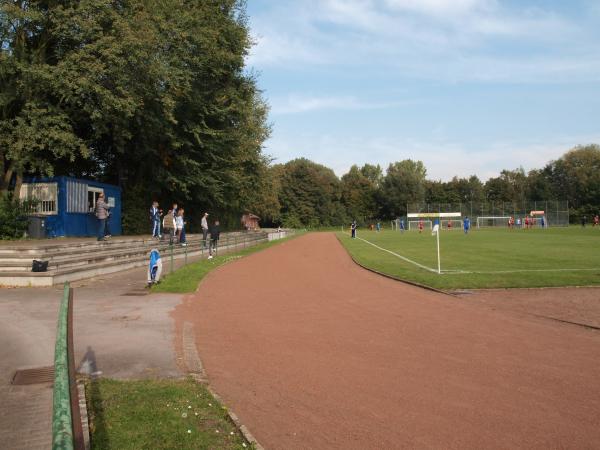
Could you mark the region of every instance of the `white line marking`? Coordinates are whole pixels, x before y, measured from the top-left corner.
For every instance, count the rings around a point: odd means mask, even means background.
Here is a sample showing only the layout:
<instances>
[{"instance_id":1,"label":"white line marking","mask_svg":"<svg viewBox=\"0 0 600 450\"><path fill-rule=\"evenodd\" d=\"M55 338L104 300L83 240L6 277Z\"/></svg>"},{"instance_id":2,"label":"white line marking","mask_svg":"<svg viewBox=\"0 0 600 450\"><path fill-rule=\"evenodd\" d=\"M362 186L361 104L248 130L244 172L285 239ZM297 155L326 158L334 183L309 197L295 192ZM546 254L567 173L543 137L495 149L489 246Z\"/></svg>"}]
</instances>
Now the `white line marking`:
<instances>
[{"instance_id":1,"label":"white line marking","mask_svg":"<svg viewBox=\"0 0 600 450\"><path fill-rule=\"evenodd\" d=\"M369 241L364 239L357 236L356 239L358 239L367 243L381 250L399 258L407 262L417 266L423 269L437 274L438 273L435 269L428 267L416 262L396 253L381 247Z\"/></svg>"},{"instance_id":2,"label":"white line marking","mask_svg":"<svg viewBox=\"0 0 600 450\"><path fill-rule=\"evenodd\" d=\"M493 271L463 271L450 273L450 274L457 273L480 274L506 274L528 272L557 272L580 271L600 271L600 268L564 268L560 269L519 269L515 270Z\"/></svg>"},{"instance_id":3,"label":"white line marking","mask_svg":"<svg viewBox=\"0 0 600 450\"><path fill-rule=\"evenodd\" d=\"M529 272L558 272L581 271L600 271L600 268L558 268L556 269L521 269L511 270L489 271L472 271L457 269L452 269L442 270L442 274L454 275L469 274L505 274ZM373 246L381 250L419 267L423 269L438 274L437 270L416 262L394 252L379 246L367 240L357 236L356 238Z\"/></svg>"}]
</instances>

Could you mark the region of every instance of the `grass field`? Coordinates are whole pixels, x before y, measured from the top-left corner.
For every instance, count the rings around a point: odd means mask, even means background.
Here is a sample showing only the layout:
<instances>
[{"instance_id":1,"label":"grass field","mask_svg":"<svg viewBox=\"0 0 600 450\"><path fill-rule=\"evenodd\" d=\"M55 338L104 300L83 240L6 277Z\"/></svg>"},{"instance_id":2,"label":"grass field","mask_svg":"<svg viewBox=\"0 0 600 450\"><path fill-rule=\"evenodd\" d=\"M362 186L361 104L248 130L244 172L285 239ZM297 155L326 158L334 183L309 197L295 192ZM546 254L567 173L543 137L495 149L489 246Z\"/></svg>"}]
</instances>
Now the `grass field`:
<instances>
[{"instance_id":1,"label":"grass field","mask_svg":"<svg viewBox=\"0 0 600 450\"><path fill-rule=\"evenodd\" d=\"M204 386L190 379L182 380L135 380L123 381L107 379L99 379L86 381L86 394L91 422L91 449L241 449L250 449L254 447L247 443L227 417L227 410L213 398Z\"/></svg>"},{"instance_id":2,"label":"grass field","mask_svg":"<svg viewBox=\"0 0 600 450\"><path fill-rule=\"evenodd\" d=\"M572 227L526 230L510 230L503 228L472 230L467 236L460 230L443 231L440 236L441 262L442 274L437 274L436 238L427 230L421 234L415 231L400 232L388 230L379 233L363 230L358 233L358 239L351 239L347 233L338 232L339 240L359 263L376 270L400 278L444 290L478 288L581 286L600 285L600 229Z\"/></svg>"}]
</instances>

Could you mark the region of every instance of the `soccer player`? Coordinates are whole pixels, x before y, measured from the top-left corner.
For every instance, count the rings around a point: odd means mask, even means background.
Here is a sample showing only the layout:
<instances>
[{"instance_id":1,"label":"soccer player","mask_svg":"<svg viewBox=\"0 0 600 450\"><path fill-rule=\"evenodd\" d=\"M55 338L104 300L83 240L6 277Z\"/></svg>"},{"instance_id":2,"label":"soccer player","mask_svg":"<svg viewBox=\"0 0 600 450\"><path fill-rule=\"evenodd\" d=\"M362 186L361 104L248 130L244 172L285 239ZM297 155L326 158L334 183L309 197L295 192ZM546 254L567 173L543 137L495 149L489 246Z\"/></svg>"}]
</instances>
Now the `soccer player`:
<instances>
[{"instance_id":1,"label":"soccer player","mask_svg":"<svg viewBox=\"0 0 600 450\"><path fill-rule=\"evenodd\" d=\"M463 221L463 229L465 234L468 234L470 227L470 220L468 216L467 215Z\"/></svg>"},{"instance_id":2,"label":"soccer player","mask_svg":"<svg viewBox=\"0 0 600 450\"><path fill-rule=\"evenodd\" d=\"M402 234L405 230L405 224L403 219L401 219L400 222L400 230Z\"/></svg>"},{"instance_id":3,"label":"soccer player","mask_svg":"<svg viewBox=\"0 0 600 450\"><path fill-rule=\"evenodd\" d=\"M422 217L421 219L419 219L418 227L419 229L419 234L421 234L424 226Z\"/></svg>"},{"instance_id":4,"label":"soccer player","mask_svg":"<svg viewBox=\"0 0 600 450\"><path fill-rule=\"evenodd\" d=\"M524 226L525 224L524 228L527 229L529 228L529 218L530 217L526 216L524 222Z\"/></svg>"},{"instance_id":5,"label":"soccer player","mask_svg":"<svg viewBox=\"0 0 600 450\"><path fill-rule=\"evenodd\" d=\"M447 225L448 230L450 230L452 227L452 220L448 220Z\"/></svg>"},{"instance_id":6,"label":"soccer player","mask_svg":"<svg viewBox=\"0 0 600 450\"><path fill-rule=\"evenodd\" d=\"M599 226L600 224L600 216L596 215L595 214L594 219L593 227Z\"/></svg>"}]
</instances>

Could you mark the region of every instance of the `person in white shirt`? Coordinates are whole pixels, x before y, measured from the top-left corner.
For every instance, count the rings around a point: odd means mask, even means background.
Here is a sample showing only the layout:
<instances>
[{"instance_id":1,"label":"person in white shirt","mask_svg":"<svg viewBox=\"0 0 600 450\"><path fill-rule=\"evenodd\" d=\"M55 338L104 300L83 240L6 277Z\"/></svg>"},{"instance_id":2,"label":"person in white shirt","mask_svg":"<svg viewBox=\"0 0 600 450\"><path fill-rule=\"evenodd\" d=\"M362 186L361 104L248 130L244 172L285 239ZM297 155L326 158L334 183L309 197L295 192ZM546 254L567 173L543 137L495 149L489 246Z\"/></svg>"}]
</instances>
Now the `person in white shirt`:
<instances>
[{"instance_id":1,"label":"person in white shirt","mask_svg":"<svg viewBox=\"0 0 600 450\"><path fill-rule=\"evenodd\" d=\"M186 241L185 232L184 225L185 227L184 214L184 209L180 208L175 219L176 227L176 233L179 243L183 246L187 245Z\"/></svg>"},{"instance_id":2,"label":"person in white shirt","mask_svg":"<svg viewBox=\"0 0 600 450\"><path fill-rule=\"evenodd\" d=\"M201 225L203 237L203 245L205 249L207 245L207 237L209 228L207 219L209 215L206 211L201 220Z\"/></svg>"}]
</instances>

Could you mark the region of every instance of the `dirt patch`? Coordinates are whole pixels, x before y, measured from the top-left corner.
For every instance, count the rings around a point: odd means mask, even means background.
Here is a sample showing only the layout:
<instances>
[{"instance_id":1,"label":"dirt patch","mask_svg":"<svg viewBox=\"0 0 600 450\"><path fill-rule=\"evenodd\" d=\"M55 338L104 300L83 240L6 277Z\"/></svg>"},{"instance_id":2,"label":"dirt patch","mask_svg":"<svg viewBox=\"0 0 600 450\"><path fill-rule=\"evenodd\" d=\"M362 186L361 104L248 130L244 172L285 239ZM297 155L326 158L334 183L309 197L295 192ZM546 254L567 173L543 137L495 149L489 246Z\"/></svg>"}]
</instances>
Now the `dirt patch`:
<instances>
[{"instance_id":1,"label":"dirt patch","mask_svg":"<svg viewBox=\"0 0 600 450\"><path fill-rule=\"evenodd\" d=\"M265 446L272 449L341 448L600 448L600 385L596 380L600 369L600 333L503 308L481 307L485 300L458 299L410 286L368 272L355 265L333 235L316 232L221 267L207 276L196 294L187 297L174 313L178 330L187 321L193 322L197 348L212 386Z\"/></svg>"},{"instance_id":2,"label":"dirt patch","mask_svg":"<svg viewBox=\"0 0 600 450\"><path fill-rule=\"evenodd\" d=\"M457 294L463 299L506 311L528 314L585 326L600 329L600 287L585 287L579 288L570 287L566 288L520 289L477 290Z\"/></svg>"}]
</instances>

